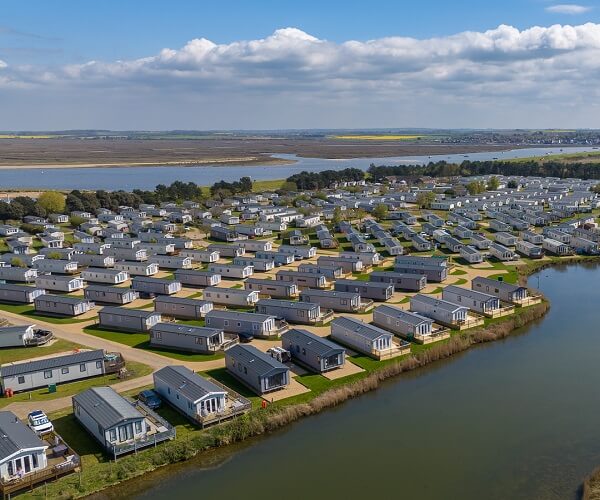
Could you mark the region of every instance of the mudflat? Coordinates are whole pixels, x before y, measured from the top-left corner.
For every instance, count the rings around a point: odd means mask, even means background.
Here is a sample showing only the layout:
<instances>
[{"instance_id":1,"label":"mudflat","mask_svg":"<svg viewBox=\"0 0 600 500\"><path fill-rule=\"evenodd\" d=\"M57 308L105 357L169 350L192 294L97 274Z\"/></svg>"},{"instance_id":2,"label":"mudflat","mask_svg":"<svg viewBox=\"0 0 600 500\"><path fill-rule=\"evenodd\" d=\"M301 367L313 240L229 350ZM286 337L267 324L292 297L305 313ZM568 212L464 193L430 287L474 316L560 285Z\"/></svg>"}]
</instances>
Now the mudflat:
<instances>
[{"instance_id":1,"label":"mudflat","mask_svg":"<svg viewBox=\"0 0 600 500\"><path fill-rule=\"evenodd\" d=\"M0 139L0 168L104 167L186 165L246 165L261 164L280 165L294 162L270 156L285 153L306 157L340 159L360 157L383 157L469 153L481 151L496 151L514 149L515 145L481 144L448 144L430 143L408 144L404 141L345 140L341 141L331 138L255 137L211 138L197 139L122 139L118 138L74 139L55 138L49 139Z\"/></svg>"}]
</instances>

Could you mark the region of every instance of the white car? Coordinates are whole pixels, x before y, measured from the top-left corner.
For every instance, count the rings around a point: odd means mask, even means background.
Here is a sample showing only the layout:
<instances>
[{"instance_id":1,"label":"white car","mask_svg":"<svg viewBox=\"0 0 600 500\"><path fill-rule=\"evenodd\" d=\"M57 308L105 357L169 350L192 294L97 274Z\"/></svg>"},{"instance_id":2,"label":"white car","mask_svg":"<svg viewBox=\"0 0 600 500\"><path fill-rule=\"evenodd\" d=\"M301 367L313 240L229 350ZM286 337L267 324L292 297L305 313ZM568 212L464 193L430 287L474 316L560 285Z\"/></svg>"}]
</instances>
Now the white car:
<instances>
[{"instance_id":1,"label":"white car","mask_svg":"<svg viewBox=\"0 0 600 500\"><path fill-rule=\"evenodd\" d=\"M53 432L54 430L53 424L50 421L44 412L40 410L36 410L28 414L28 425L36 434L41 435Z\"/></svg>"}]
</instances>

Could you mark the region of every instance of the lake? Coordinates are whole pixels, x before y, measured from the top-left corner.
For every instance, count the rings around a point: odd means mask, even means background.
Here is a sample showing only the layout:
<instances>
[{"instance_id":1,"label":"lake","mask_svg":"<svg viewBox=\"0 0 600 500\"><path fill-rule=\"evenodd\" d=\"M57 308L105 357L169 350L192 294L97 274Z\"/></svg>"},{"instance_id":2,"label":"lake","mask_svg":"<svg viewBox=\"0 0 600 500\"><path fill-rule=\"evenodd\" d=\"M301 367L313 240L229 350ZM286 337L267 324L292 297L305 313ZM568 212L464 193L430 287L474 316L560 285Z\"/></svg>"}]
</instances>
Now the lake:
<instances>
[{"instance_id":1,"label":"lake","mask_svg":"<svg viewBox=\"0 0 600 500\"><path fill-rule=\"evenodd\" d=\"M548 269L539 274L539 286L551 301L551 309L544 318L504 340L479 346L459 355L384 383L380 389L313 417L306 418L274 434L217 451L111 490L106 496L113 498L128 496L146 500L181 498L290 498L379 498L488 500L493 499L573 499L582 478L600 463L600 426L596 423L600 412L600 382L598 314L600 267L578 265ZM533 276L530 284L537 288L538 278Z\"/></svg>"},{"instance_id":2,"label":"lake","mask_svg":"<svg viewBox=\"0 0 600 500\"><path fill-rule=\"evenodd\" d=\"M448 155L416 156L377 158L331 159L305 158L283 154L273 155L279 158L297 160L294 165L268 166L255 165L247 166L170 166L103 168L70 168L0 169L0 189L28 188L69 190L76 189L98 189L113 190L154 189L157 184L170 184L175 180L195 182L199 185L211 185L221 180L229 182L237 180L244 175L256 180L284 179L303 170L317 172L330 169L335 170L351 167L366 170L372 162L377 165L419 164L444 160L453 163L459 163L467 159L474 161L481 160L525 158L550 154L559 154L563 149L559 147L544 147L542 148L528 148L503 151ZM573 153L593 151L594 147L581 147L563 148L568 152Z\"/></svg>"}]
</instances>

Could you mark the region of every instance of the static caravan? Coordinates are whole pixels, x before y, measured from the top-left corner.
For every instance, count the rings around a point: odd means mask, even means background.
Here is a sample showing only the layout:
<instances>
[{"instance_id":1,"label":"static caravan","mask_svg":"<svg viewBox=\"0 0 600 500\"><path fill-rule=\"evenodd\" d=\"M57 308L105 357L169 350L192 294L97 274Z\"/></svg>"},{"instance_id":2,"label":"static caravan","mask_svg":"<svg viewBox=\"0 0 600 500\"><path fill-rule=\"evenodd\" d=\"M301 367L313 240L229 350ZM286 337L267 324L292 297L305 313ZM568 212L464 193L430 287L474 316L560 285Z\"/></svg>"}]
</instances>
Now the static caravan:
<instances>
[{"instance_id":1,"label":"static caravan","mask_svg":"<svg viewBox=\"0 0 600 500\"><path fill-rule=\"evenodd\" d=\"M113 241L113 245L109 248L105 250L105 254L112 256L117 260L134 261L143 261L147 260L148 256L148 251L145 249L136 247L130 248L125 248L115 247ZM114 239L114 241L118 241L118 239Z\"/></svg>"},{"instance_id":2,"label":"static caravan","mask_svg":"<svg viewBox=\"0 0 600 500\"><path fill-rule=\"evenodd\" d=\"M410 310L428 317L441 324L452 327L460 326L466 323L469 309L467 306L461 306L454 303L443 300L430 296L421 294L418 294L410 298Z\"/></svg>"},{"instance_id":3,"label":"static caravan","mask_svg":"<svg viewBox=\"0 0 600 500\"><path fill-rule=\"evenodd\" d=\"M285 253L274 251L258 251L254 254L256 258L267 259L272 259L276 266L288 265L295 261L295 257L293 254Z\"/></svg>"},{"instance_id":4,"label":"static caravan","mask_svg":"<svg viewBox=\"0 0 600 500\"><path fill-rule=\"evenodd\" d=\"M211 244L207 247L209 251L217 251L221 257L228 257L230 258L242 256L245 254L245 250L241 247L236 245L216 244Z\"/></svg>"},{"instance_id":5,"label":"static caravan","mask_svg":"<svg viewBox=\"0 0 600 500\"><path fill-rule=\"evenodd\" d=\"M47 258L36 261L33 266L38 270L38 273L72 274L77 272L78 267L78 263L74 261L62 260Z\"/></svg>"},{"instance_id":6,"label":"static caravan","mask_svg":"<svg viewBox=\"0 0 600 500\"><path fill-rule=\"evenodd\" d=\"M275 264L273 260L269 259L262 259L244 256L245 257L237 257L233 259L233 265L245 267L251 266L255 272L265 272L270 270L274 268Z\"/></svg>"},{"instance_id":7,"label":"static caravan","mask_svg":"<svg viewBox=\"0 0 600 500\"><path fill-rule=\"evenodd\" d=\"M544 237L542 234L536 233L532 231L525 231L521 233L523 240L536 245L541 245L544 239Z\"/></svg>"},{"instance_id":8,"label":"static caravan","mask_svg":"<svg viewBox=\"0 0 600 500\"><path fill-rule=\"evenodd\" d=\"M202 426L241 414L248 410L248 406L239 400L229 401L229 396L227 390L206 378L201 376L184 366L177 365L164 367L153 374L154 382L154 390L168 403L195 423Z\"/></svg>"},{"instance_id":9,"label":"static caravan","mask_svg":"<svg viewBox=\"0 0 600 500\"><path fill-rule=\"evenodd\" d=\"M426 276L428 282L442 282L447 278L448 272L448 258L432 257L406 256L397 256L395 260L394 270L399 273L416 274Z\"/></svg>"},{"instance_id":10,"label":"static caravan","mask_svg":"<svg viewBox=\"0 0 600 500\"><path fill-rule=\"evenodd\" d=\"M65 316L77 316L85 313L91 310L96 305L88 300L75 297L52 295L48 294L37 296L34 301L35 311L45 314Z\"/></svg>"},{"instance_id":11,"label":"static caravan","mask_svg":"<svg viewBox=\"0 0 600 500\"><path fill-rule=\"evenodd\" d=\"M0 266L0 280L4 281L15 282L21 282L30 283L34 282L38 274L37 269L11 266L3 267Z\"/></svg>"},{"instance_id":12,"label":"static caravan","mask_svg":"<svg viewBox=\"0 0 600 500\"><path fill-rule=\"evenodd\" d=\"M260 299L256 305L256 312L267 315L271 315L278 318L282 318L289 323L304 324L314 324L325 319L321 313L321 309L319 304L307 302L300 302L276 299Z\"/></svg>"},{"instance_id":13,"label":"static caravan","mask_svg":"<svg viewBox=\"0 0 600 500\"><path fill-rule=\"evenodd\" d=\"M221 275L210 271L192 270L175 270L174 275L175 279L187 287L192 286L196 287L215 286L221 282Z\"/></svg>"},{"instance_id":14,"label":"static caravan","mask_svg":"<svg viewBox=\"0 0 600 500\"><path fill-rule=\"evenodd\" d=\"M219 261L220 256L219 252L215 250L199 249L187 249L180 251L179 255L182 256L191 258L193 262L212 263Z\"/></svg>"},{"instance_id":15,"label":"static caravan","mask_svg":"<svg viewBox=\"0 0 600 500\"><path fill-rule=\"evenodd\" d=\"M235 345L225 351L225 361L226 367L229 373L260 395L276 390L284 388L290 383L290 372L289 368L275 359L250 345Z\"/></svg>"},{"instance_id":16,"label":"static caravan","mask_svg":"<svg viewBox=\"0 0 600 500\"><path fill-rule=\"evenodd\" d=\"M353 313L364 312L369 309L373 302L372 300L362 301L360 294L353 292L346 292L331 290L305 289L300 293L300 302L307 302L316 303L325 309L330 309L337 312L344 312Z\"/></svg>"},{"instance_id":17,"label":"static caravan","mask_svg":"<svg viewBox=\"0 0 600 500\"><path fill-rule=\"evenodd\" d=\"M428 240L421 236L416 234L411 237L411 244L413 248L417 251L430 251L433 245ZM397 254L392 255L402 255L402 251Z\"/></svg>"},{"instance_id":18,"label":"static caravan","mask_svg":"<svg viewBox=\"0 0 600 500\"><path fill-rule=\"evenodd\" d=\"M212 287L206 287L203 294L204 299L216 304L241 307L251 307L259 301L259 295L257 291L251 291L243 289Z\"/></svg>"},{"instance_id":19,"label":"static caravan","mask_svg":"<svg viewBox=\"0 0 600 500\"><path fill-rule=\"evenodd\" d=\"M336 291L347 292L354 292L359 294L363 298L370 299L376 301L385 301L389 299L393 296L394 289L394 285L389 283L378 282L344 279L334 281L334 288Z\"/></svg>"},{"instance_id":20,"label":"static caravan","mask_svg":"<svg viewBox=\"0 0 600 500\"><path fill-rule=\"evenodd\" d=\"M315 257L317 253L317 248L310 246L284 245L280 245L277 250L279 253L283 253L290 254L294 255L296 259L309 259Z\"/></svg>"},{"instance_id":21,"label":"static caravan","mask_svg":"<svg viewBox=\"0 0 600 500\"><path fill-rule=\"evenodd\" d=\"M265 315L248 312L243 312L213 309L206 315L205 322L207 327L220 329L228 333L232 333L236 334L261 338L267 338L278 337L286 327L286 325L278 323L273 315Z\"/></svg>"},{"instance_id":22,"label":"static caravan","mask_svg":"<svg viewBox=\"0 0 600 500\"><path fill-rule=\"evenodd\" d=\"M146 249L149 256L152 255L159 255L164 256L173 254L175 251L175 244L168 242L168 239L163 242L148 242L140 243L136 248Z\"/></svg>"},{"instance_id":23,"label":"static caravan","mask_svg":"<svg viewBox=\"0 0 600 500\"><path fill-rule=\"evenodd\" d=\"M464 259L471 264L483 262L483 255L475 248L471 246L467 245L463 245L460 250L460 256Z\"/></svg>"},{"instance_id":24,"label":"static caravan","mask_svg":"<svg viewBox=\"0 0 600 500\"><path fill-rule=\"evenodd\" d=\"M364 265L362 260L347 259L340 258L339 256L319 256L316 263L320 266L337 266L343 269L344 273L348 274L356 272L360 272L364 269Z\"/></svg>"},{"instance_id":25,"label":"static caravan","mask_svg":"<svg viewBox=\"0 0 600 500\"><path fill-rule=\"evenodd\" d=\"M465 306L474 311L489 316L495 316L501 309L500 299L493 295L482 292L453 285L448 285L442 292L442 298L447 301L456 304Z\"/></svg>"},{"instance_id":26,"label":"static caravan","mask_svg":"<svg viewBox=\"0 0 600 500\"><path fill-rule=\"evenodd\" d=\"M470 243L475 247L480 250L485 250L489 249L490 245L491 245L492 241L485 237L481 235L477 234L473 234L470 239Z\"/></svg>"},{"instance_id":27,"label":"static caravan","mask_svg":"<svg viewBox=\"0 0 600 500\"><path fill-rule=\"evenodd\" d=\"M325 288L329 285L325 275L308 272L301 272L289 270L282 270L277 272L276 276L276 280L279 281L295 283L300 288Z\"/></svg>"},{"instance_id":28,"label":"static caravan","mask_svg":"<svg viewBox=\"0 0 600 500\"><path fill-rule=\"evenodd\" d=\"M244 240L246 241L241 241L237 243L240 247L244 248L246 252L271 251L273 248L271 241L257 240Z\"/></svg>"},{"instance_id":29,"label":"static caravan","mask_svg":"<svg viewBox=\"0 0 600 500\"><path fill-rule=\"evenodd\" d=\"M81 272L81 278L89 282L100 283L105 283L115 285L126 282L129 278L128 272L121 270L115 269L95 268L91 267Z\"/></svg>"},{"instance_id":30,"label":"static caravan","mask_svg":"<svg viewBox=\"0 0 600 500\"><path fill-rule=\"evenodd\" d=\"M579 236L574 236L571 240L571 246L577 251L589 255L597 255L600 251L599 243Z\"/></svg>"},{"instance_id":31,"label":"static caravan","mask_svg":"<svg viewBox=\"0 0 600 500\"><path fill-rule=\"evenodd\" d=\"M516 251L525 256L531 258L535 259L543 257L543 249L539 246L534 244L529 241L522 240L518 240L516 246Z\"/></svg>"},{"instance_id":32,"label":"static caravan","mask_svg":"<svg viewBox=\"0 0 600 500\"><path fill-rule=\"evenodd\" d=\"M544 238L542 244L542 248L548 252L554 255L562 256L564 255L568 255L572 253L572 249L568 244L549 238Z\"/></svg>"},{"instance_id":33,"label":"static caravan","mask_svg":"<svg viewBox=\"0 0 600 500\"><path fill-rule=\"evenodd\" d=\"M188 257L176 255L154 255L149 258L149 262L158 264L159 268L170 269L192 269L192 259Z\"/></svg>"},{"instance_id":34,"label":"static caravan","mask_svg":"<svg viewBox=\"0 0 600 500\"><path fill-rule=\"evenodd\" d=\"M294 283L269 279L249 278L244 282L244 290L258 291L259 295L272 297L273 298L295 298L298 294L298 286Z\"/></svg>"},{"instance_id":35,"label":"static caravan","mask_svg":"<svg viewBox=\"0 0 600 500\"><path fill-rule=\"evenodd\" d=\"M68 293L83 289L84 287L84 280L81 278L68 276L48 275L41 275L36 278L36 287L43 289Z\"/></svg>"},{"instance_id":36,"label":"static caravan","mask_svg":"<svg viewBox=\"0 0 600 500\"><path fill-rule=\"evenodd\" d=\"M291 353L293 361L298 363L307 367L312 371L318 373L323 373L343 366L345 362L345 349L322 337L317 336L313 333L303 329L291 329L282 334L282 346Z\"/></svg>"},{"instance_id":37,"label":"static caravan","mask_svg":"<svg viewBox=\"0 0 600 500\"><path fill-rule=\"evenodd\" d=\"M208 354L212 354L223 349L226 343L226 339L223 330L212 328L193 326L174 323L165 323L161 322L152 327L150 334L150 345L154 347L167 348L187 352L192 352Z\"/></svg>"},{"instance_id":38,"label":"static caravan","mask_svg":"<svg viewBox=\"0 0 600 500\"><path fill-rule=\"evenodd\" d=\"M88 267L103 268L110 268L114 266L115 262L114 257L105 255L93 254L78 254L77 259L78 265L81 267L90 266Z\"/></svg>"},{"instance_id":39,"label":"static caravan","mask_svg":"<svg viewBox=\"0 0 600 500\"><path fill-rule=\"evenodd\" d=\"M137 276L132 279L131 286L136 292L143 294L172 295L181 291L182 285L179 281L161 278L153 278Z\"/></svg>"},{"instance_id":40,"label":"static caravan","mask_svg":"<svg viewBox=\"0 0 600 500\"><path fill-rule=\"evenodd\" d=\"M331 338L335 341L347 346L354 350L367 355L376 359L382 359L387 357L391 357L394 353L399 354L410 352L410 346L404 345L398 351L398 345L393 342L393 334L378 327L350 317L338 317L331 322Z\"/></svg>"},{"instance_id":41,"label":"static caravan","mask_svg":"<svg viewBox=\"0 0 600 500\"><path fill-rule=\"evenodd\" d=\"M504 302L515 303L522 303L528 296L528 292L526 287L515 285L502 281L481 277L476 277L472 280L471 289L480 291L497 296Z\"/></svg>"},{"instance_id":42,"label":"static caravan","mask_svg":"<svg viewBox=\"0 0 600 500\"><path fill-rule=\"evenodd\" d=\"M397 272L377 271L369 274L369 281L371 282L392 284L397 291L421 291L427 284L427 277L421 275Z\"/></svg>"},{"instance_id":43,"label":"static caravan","mask_svg":"<svg viewBox=\"0 0 600 500\"><path fill-rule=\"evenodd\" d=\"M318 265L305 263L298 266L298 271L304 273L309 272L307 273L319 274L324 275L327 279L332 281L339 278L342 278L345 274L343 270L340 266L330 266Z\"/></svg>"},{"instance_id":44,"label":"static caravan","mask_svg":"<svg viewBox=\"0 0 600 500\"><path fill-rule=\"evenodd\" d=\"M105 355L103 350L80 351L81 352L29 361L6 364L0 367L0 381L3 394L9 389L15 392L31 390L42 387L46 387L50 384L57 384L75 381L105 374Z\"/></svg>"},{"instance_id":45,"label":"static caravan","mask_svg":"<svg viewBox=\"0 0 600 500\"><path fill-rule=\"evenodd\" d=\"M32 304L37 296L41 296L47 292L43 289L24 285L12 284L0 284L0 302L9 303Z\"/></svg>"},{"instance_id":46,"label":"static caravan","mask_svg":"<svg viewBox=\"0 0 600 500\"><path fill-rule=\"evenodd\" d=\"M494 237L495 241L500 244L506 246L515 246L517 241L517 237L509 233L503 232L499 232L494 235Z\"/></svg>"},{"instance_id":47,"label":"static caravan","mask_svg":"<svg viewBox=\"0 0 600 500\"><path fill-rule=\"evenodd\" d=\"M0 348L13 347L17 347L40 346L45 344L54 338L53 334L47 330L42 330L34 328L36 325L31 324L29 325L24 325L0 327Z\"/></svg>"},{"instance_id":48,"label":"static caravan","mask_svg":"<svg viewBox=\"0 0 600 500\"><path fill-rule=\"evenodd\" d=\"M500 244L496 243L492 243L489 250L491 255L502 261L509 261L514 260L516 256L514 252L508 248Z\"/></svg>"},{"instance_id":49,"label":"static caravan","mask_svg":"<svg viewBox=\"0 0 600 500\"><path fill-rule=\"evenodd\" d=\"M89 285L84 290L84 297L89 300L94 302L103 303L123 305L132 302L138 298L137 292L129 288L103 285Z\"/></svg>"},{"instance_id":50,"label":"static caravan","mask_svg":"<svg viewBox=\"0 0 600 500\"><path fill-rule=\"evenodd\" d=\"M339 257L342 259L347 259L359 261L363 262L363 267L375 266L381 263L381 255L377 252L340 252Z\"/></svg>"},{"instance_id":51,"label":"static caravan","mask_svg":"<svg viewBox=\"0 0 600 500\"><path fill-rule=\"evenodd\" d=\"M427 343L434 340L433 331L433 321L432 319L413 312L404 310L399 307L388 305L382 305L374 309L373 314L373 323L378 326L399 336L408 340L413 340L422 343ZM448 334L443 336L438 336L437 340L447 338Z\"/></svg>"},{"instance_id":52,"label":"static caravan","mask_svg":"<svg viewBox=\"0 0 600 500\"><path fill-rule=\"evenodd\" d=\"M213 303L208 301L190 298L175 297L160 295L154 301L154 310L161 313L164 316L169 316L180 319L186 319L199 320L205 317L205 315L213 309Z\"/></svg>"},{"instance_id":53,"label":"static caravan","mask_svg":"<svg viewBox=\"0 0 600 500\"><path fill-rule=\"evenodd\" d=\"M140 332L147 332L155 325L161 321L161 314L157 312L145 310L119 307L112 307L108 306L101 309L98 314L99 320L99 326L110 330Z\"/></svg>"},{"instance_id":54,"label":"static caravan","mask_svg":"<svg viewBox=\"0 0 600 500\"><path fill-rule=\"evenodd\" d=\"M253 266L249 265L221 264L218 263L208 264L208 271L221 276L221 278L242 279L249 277L253 274Z\"/></svg>"},{"instance_id":55,"label":"static caravan","mask_svg":"<svg viewBox=\"0 0 600 500\"><path fill-rule=\"evenodd\" d=\"M114 263L114 268L118 270L125 271L131 276L151 276L158 273L159 269L158 265L156 263L148 262L122 261L118 261Z\"/></svg>"},{"instance_id":56,"label":"static caravan","mask_svg":"<svg viewBox=\"0 0 600 500\"><path fill-rule=\"evenodd\" d=\"M151 446L174 437L175 433L174 429L164 420L147 408L140 412L135 405L129 402L110 387L92 387L72 397L74 417L100 444L110 457L114 457L118 455ZM152 421L147 417L152 414Z\"/></svg>"}]
</instances>

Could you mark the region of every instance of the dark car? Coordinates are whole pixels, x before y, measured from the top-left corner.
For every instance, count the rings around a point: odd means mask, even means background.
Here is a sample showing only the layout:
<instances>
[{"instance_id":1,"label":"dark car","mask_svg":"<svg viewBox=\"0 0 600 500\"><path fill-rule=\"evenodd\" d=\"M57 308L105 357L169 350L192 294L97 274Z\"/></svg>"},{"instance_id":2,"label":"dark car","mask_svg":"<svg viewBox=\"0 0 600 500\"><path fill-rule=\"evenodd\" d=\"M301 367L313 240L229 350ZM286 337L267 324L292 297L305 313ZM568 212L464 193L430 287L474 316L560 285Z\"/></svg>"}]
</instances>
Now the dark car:
<instances>
[{"instance_id":1,"label":"dark car","mask_svg":"<svg viewBox=\"0 0 600 500\"><path fill-rule=\"evenodd\" d=\"M240 332L239 334L238 332L239 339L241 343L247 343L251 342L254 338L254 336L250 333Z\"/></svg>"},{"instance_id":2,"label":"dark car","mask_svg":"<svg viewBox=\"0 0 600 500\"><path fill-rule=\"evenodd\" d=\"M148 408L153 409L157 409L162 405L162 401L159 395L155 391L151 390L145 390L140 392L138 396L138 400L145 404Z\"/></svg>"}]
</instances>

